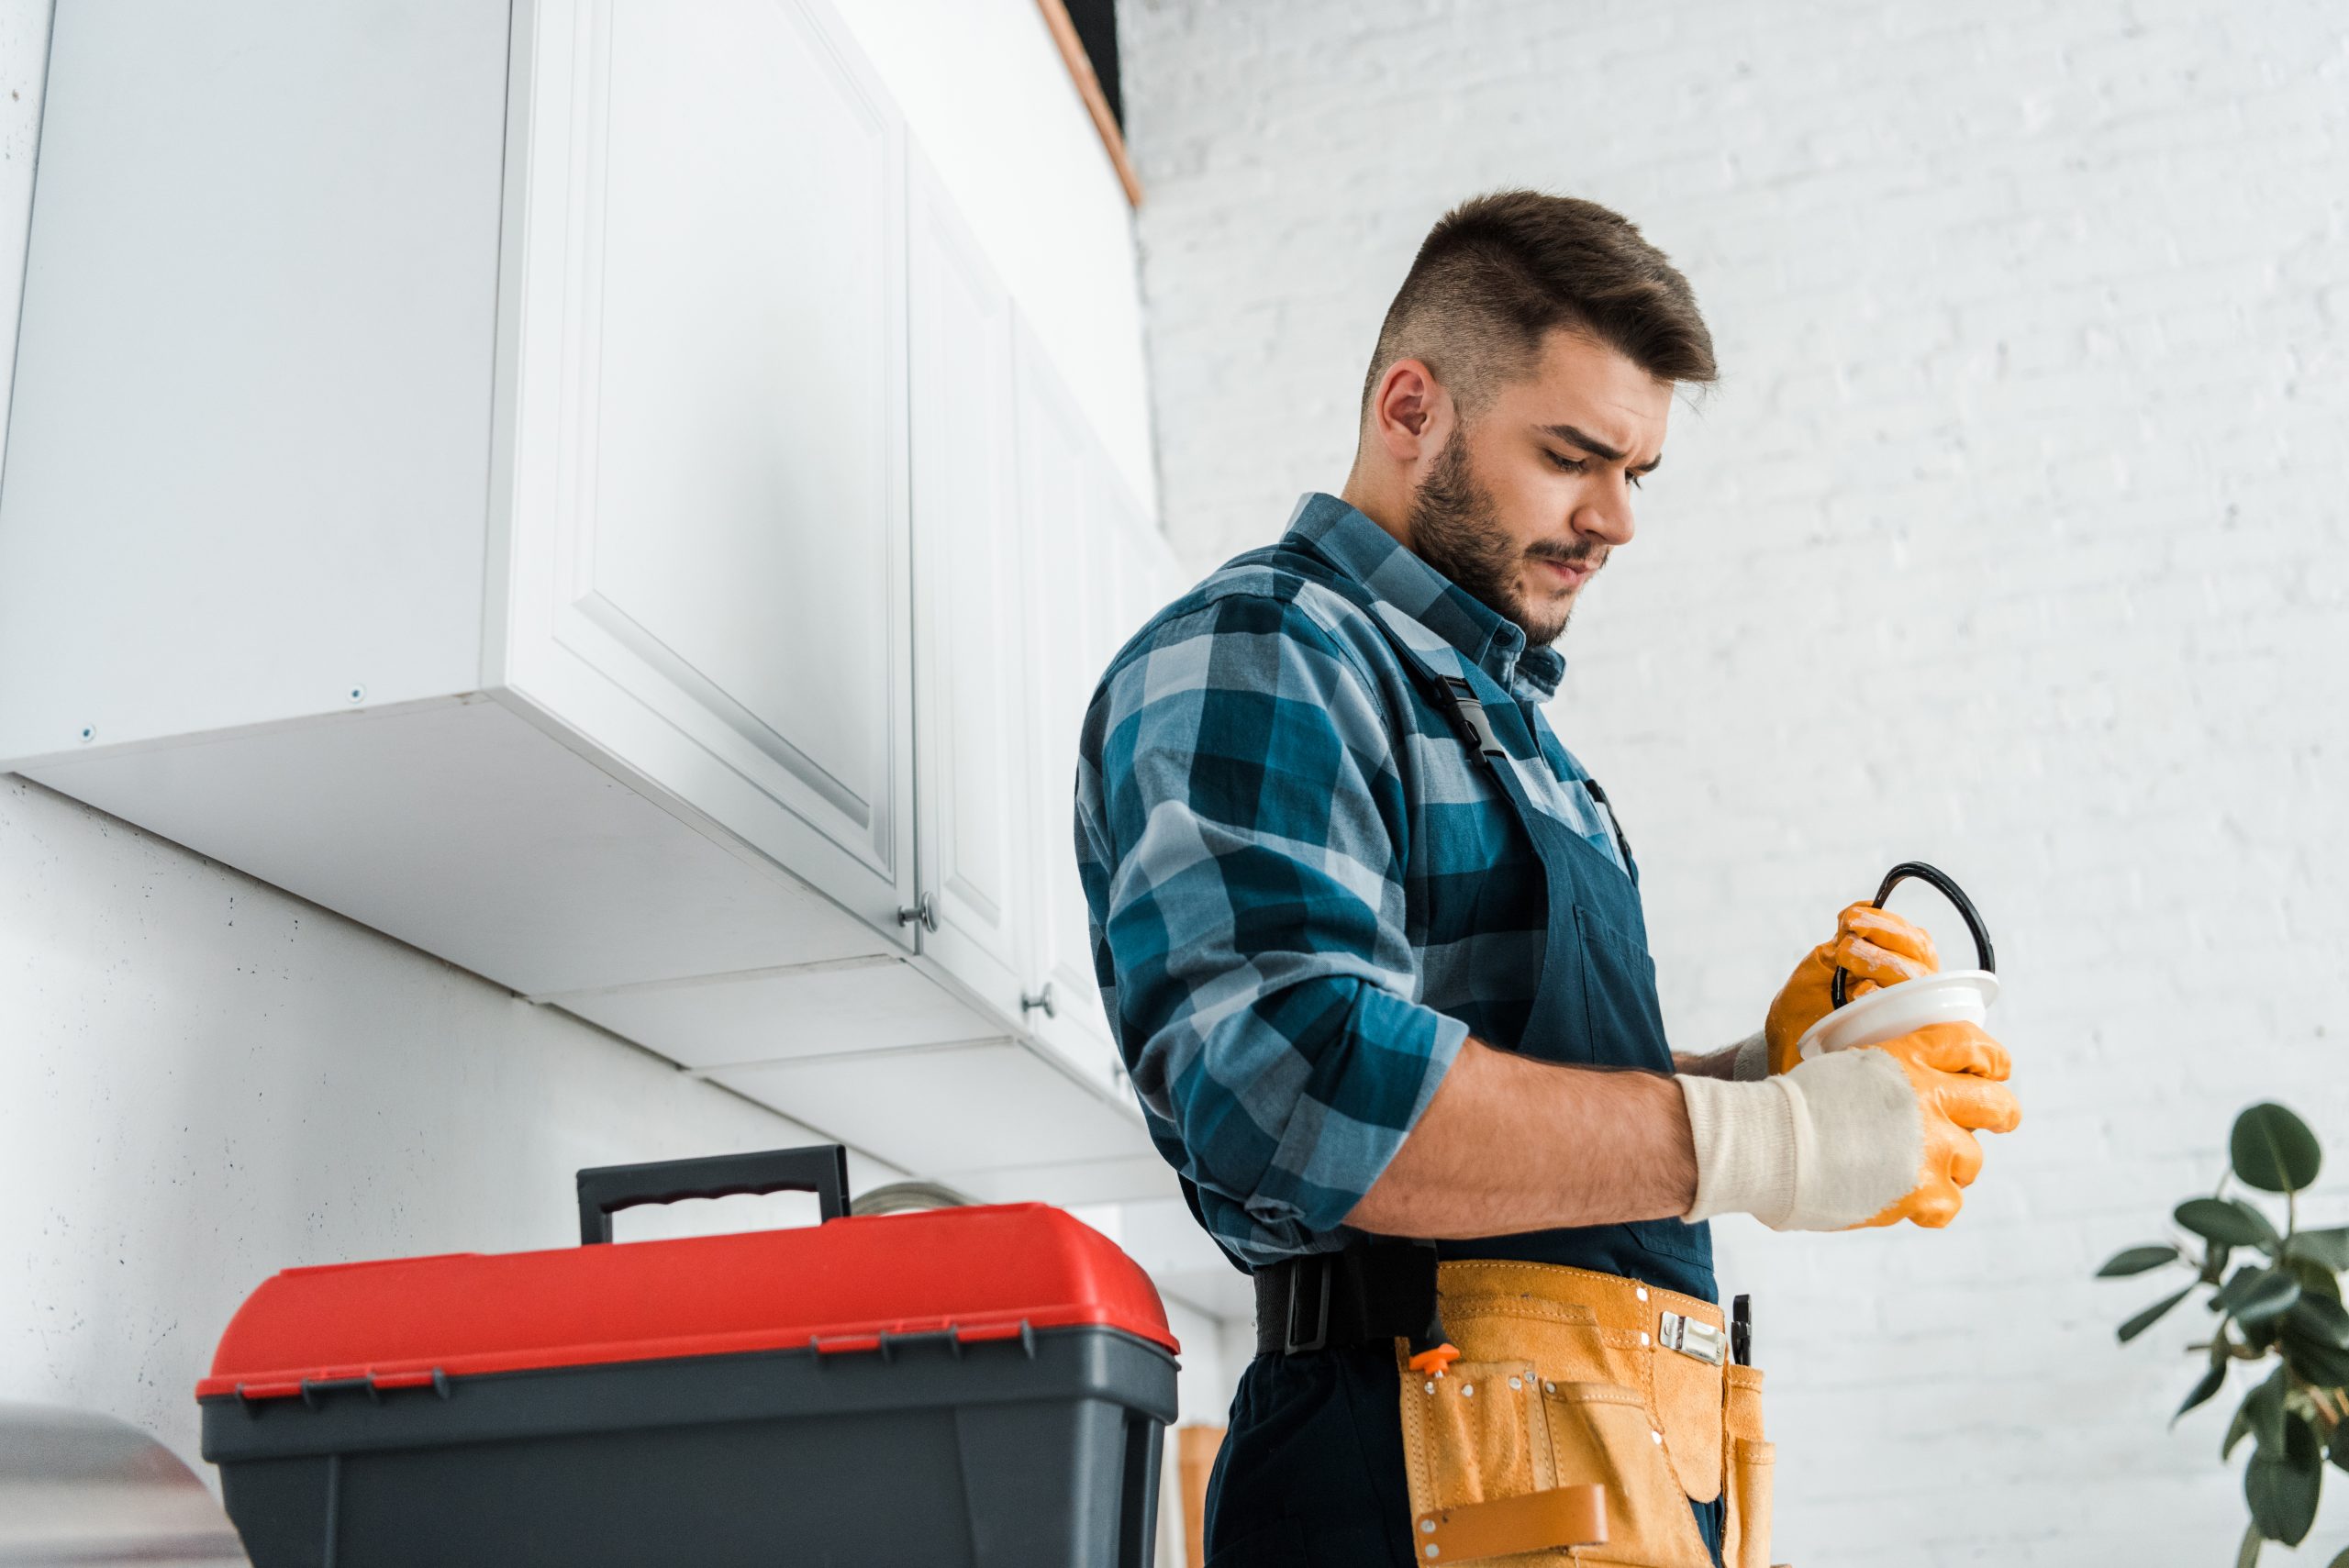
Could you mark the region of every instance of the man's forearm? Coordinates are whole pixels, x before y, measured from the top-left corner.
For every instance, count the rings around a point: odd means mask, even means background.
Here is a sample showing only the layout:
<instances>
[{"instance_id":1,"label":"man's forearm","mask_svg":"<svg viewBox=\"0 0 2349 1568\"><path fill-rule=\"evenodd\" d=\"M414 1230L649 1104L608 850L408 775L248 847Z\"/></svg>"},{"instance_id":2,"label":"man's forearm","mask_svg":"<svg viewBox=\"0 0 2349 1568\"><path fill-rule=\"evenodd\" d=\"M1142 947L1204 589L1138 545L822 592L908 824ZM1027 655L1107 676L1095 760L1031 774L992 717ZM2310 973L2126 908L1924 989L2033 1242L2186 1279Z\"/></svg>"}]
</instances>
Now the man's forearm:
<instances>
[{"instance_id":1,"label":"man's forearm","mask_svg":"<svg viewBox=\"0 0 2349 1568\"><path fill-rule=\"evenodd\" d=\"M1379 1234L1434 1239L1485 1237L1542 1229L1673 1217L1687 1213L1696 1194L1697 1164L1684 1096L1671 1078L1653 1073L1564 1066L1499 1051L1472 1038L1463 1049L1408 1139L1346 1223Z\"/></svg>"}]
</instances>

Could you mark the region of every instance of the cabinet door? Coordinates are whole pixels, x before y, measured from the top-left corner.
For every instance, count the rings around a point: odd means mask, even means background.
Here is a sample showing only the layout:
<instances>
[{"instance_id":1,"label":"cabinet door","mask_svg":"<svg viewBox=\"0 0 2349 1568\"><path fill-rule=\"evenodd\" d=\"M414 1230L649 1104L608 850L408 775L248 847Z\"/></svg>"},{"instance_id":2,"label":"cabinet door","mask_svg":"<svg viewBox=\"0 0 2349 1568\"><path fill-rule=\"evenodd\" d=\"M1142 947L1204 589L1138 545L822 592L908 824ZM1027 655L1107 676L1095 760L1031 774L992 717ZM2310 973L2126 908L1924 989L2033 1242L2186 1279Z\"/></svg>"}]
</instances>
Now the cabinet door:
<instances>
[{"instance_id":1,"label":"cabinet door","mask_svg":"<svg viewBox=\"0 0 2349 1568\"><path fill-rule=\"evenodd\" d=\"M1033 863L1037 870L1028 965L1030 996L1050 996L1051 1006L1030 1008L1028 1021L1039 1039L1095 1082L1116 1083L1119 1073L1093 969L1088 913L1078 875L1074 843L1074 794L1080 729L1085 707L1108 660L1104 640L1114 608L1100 588L1114 568L1113 544L1097 512L1092 433L1025 328L1016 333L1020 511L1030 597L1027 618L1030 746L1029 783Z\"/></svg>"},{"instance_id":2,"label":"cabinet door","mask_svg":"<svg viewBox=\"0 0 2349 1568\"><path fill-rule=\"evenodd\" d=\"M1009 1019L1020 1018L1022 933L1030 891L1023 595L1015 491L1011 316L1008 298L944 193L917 156L910 183L909 275L911 307L913 529L916 621L919 884L929 917L918 940L921 951Z\"/></svg>"},{"instance_id":3,"label":"cabinet door","mask_svg":"<svg viewBox=\"0 0 2349 1568\"><path fill-rule=\"evenodd\" d=\"M902 942L896 910L912 901L910 588L906 424L903 134L894 110L828 9L815 0L547 0L521 33L533 70L516 72L527 170L509 184L508 250L525 275L501 314L516 336L510 581L492 635L492 678L629 771L793 869Z\"/></svg>"},{"instance_id":4,"label":"cabinet door","mask_svg":"<svg viewBox=\"0 0 2349 1568\"><path fill-rule=\"evenodd\" d=\"M1102 668L1144 623L1174 596L1166 588L1168 553L1161 534L1105 452L1096 448L1089 475L1096 526L1106 537L1107 545L1097 584L1106 615L1098 631L1101 642L1098 658Z\"/></svg>"}]
</instances>

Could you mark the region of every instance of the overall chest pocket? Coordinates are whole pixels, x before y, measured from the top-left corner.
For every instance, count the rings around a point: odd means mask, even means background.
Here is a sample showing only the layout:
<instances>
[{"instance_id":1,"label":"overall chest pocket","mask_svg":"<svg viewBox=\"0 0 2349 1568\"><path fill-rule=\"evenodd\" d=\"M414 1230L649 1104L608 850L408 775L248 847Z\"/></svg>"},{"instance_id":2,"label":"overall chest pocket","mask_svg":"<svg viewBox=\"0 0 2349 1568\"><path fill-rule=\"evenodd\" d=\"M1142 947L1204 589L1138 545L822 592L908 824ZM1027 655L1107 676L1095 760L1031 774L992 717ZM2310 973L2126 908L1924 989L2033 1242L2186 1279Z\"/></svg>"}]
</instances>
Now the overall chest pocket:
<instances>
[{"instance_id":1,"label":"overall chest pocket","mask_svg":"<svg viewBox=\"0 0 2349 1568\"><path fill-rule=\"evenodd\" d=\"M1586 1061L1594 1064L1640 1068L1669 1073L1673 1067L1661 1020L1653 964L1643 940L1588 905L1576 904L1575 910L1584 1016L1582 1022Z\"/></svg>"}]
</instances>

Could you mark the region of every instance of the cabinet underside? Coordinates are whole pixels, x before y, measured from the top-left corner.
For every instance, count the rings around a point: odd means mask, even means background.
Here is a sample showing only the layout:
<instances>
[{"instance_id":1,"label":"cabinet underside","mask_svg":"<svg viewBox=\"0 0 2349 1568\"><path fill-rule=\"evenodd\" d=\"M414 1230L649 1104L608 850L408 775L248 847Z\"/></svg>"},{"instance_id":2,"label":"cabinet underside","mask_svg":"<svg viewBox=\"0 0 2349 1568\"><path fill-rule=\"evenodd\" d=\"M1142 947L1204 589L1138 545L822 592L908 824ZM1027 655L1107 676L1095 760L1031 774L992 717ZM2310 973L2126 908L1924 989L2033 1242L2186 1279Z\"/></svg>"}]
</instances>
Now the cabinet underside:
<instances>
[{"instance_id":1,"label":"cabinet underside","mask_svg":"<svg viewBox=\"0 0 2349 1568\"><path fill-rule=\"evenodd\" d=\"M1052 1059L862 921L637 780L619 780L495 696L476 695L52 762L27 770L39 782L547 1004L562 1006L904 1169L952 1182L976 1195L1096 1201L1162 1195L1172 1187L1122 1087Z\"/></svg>"}]
</instances>

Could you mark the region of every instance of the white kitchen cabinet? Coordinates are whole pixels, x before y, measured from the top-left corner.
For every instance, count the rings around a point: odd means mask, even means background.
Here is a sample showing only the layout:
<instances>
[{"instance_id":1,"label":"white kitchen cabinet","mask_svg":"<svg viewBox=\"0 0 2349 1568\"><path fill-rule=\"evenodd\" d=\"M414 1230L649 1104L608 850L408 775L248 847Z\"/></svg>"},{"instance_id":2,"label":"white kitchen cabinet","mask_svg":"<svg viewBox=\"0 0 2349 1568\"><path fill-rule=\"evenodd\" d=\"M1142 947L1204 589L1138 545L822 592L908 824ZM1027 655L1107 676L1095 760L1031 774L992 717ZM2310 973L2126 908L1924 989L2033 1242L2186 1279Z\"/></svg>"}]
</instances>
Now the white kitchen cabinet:
<instances>
[{"instance_id":1,"label":"white kitchen cabinet","mask_svg":"<svg viewBox=\"0 0 2349 1568\"><path fill-rule=\"evenodd\" d=\"M820 1058L745 1066L712 1073L711 1079L761 1102L791 1106L805 1121L863 1148L918 1147L925 1151L924 1173L997 1202L1050 1195L1060 1201L1116 1201L1172 1195L1176 1190L1172 1173L1151 1149L1135 1118L1106 1118L1097 1094L1038 1055L1008 1040L861 1056Z\"/></svg>"},{"instance_id":2,"label":"white kitchen cabinet","mask_svg":"<svg viewBox=\"0 0 2349 1568\"><path fill-rule=\"evenodd\" d=\"M562 1006L691 1068L707 1071L786 1060L866 1054L905 1047L961 1043L1000 1037L1003 1030L915 964L892 955L874 955L683 980L572 993L557 998Z\"/></svg>"},{"instance_id":3,"label":"white kitchen cabinet","mask_svg":"<svg viewBox=\"0 0 2349 1568\"><path fill-rule=\"evenodd\" d=\"M1117 1083L1123 1078L1095 977L1088 911L1078 872L1074 841L1073 795L1081 726L1095 686L1115 651L1162 603L1154 587L1173 575L1171 552L1138 502L1128 493L1040 348L1023 331L1017 354L1020 490L1030 604L1027 641L1031 759L1032 861L1039 879L1030 927L1030 1022L1038 1036L1082 1072Z\"/></svg>"},{"instance_id":4,"label":"white kitchen cabinet","mask_svg":"<svg viewBox=\"0 0 2349 1568\"><path fill-rule=\"evenodd\" d=\"M177 6L128 1L57 17L0 527L0 761L529 994L904 949L895 912L913 893L912 731L904 345L902 129L823 10L799 0L540 2L507 12L473 0ZM647 802L704 844L689 872L645 858L668 833L611 833L613 791ZM738 934L692 951L656 933L677 910L701 931L742 915ZM375 763L362 787L318 793L363 754Z\"/></svg>"},{"instance_id":5,"label":"white kitchen cabinet","mask_svg":"<svg viewBox=\"0 0 2349 1568\"><path fill-rule=\"evenodd\" d=\"M885 95L818 8L791 1L542 0L515 85L525 155L508 172L509 321L511 473L490 593L507 634L492 641L489 681L631 762L885 930L913 896L911 626L906 426L903 131Z\"/></svg>"},{"instance_id":6,"label":"white kitchen cabinet","mask_svg":"<svg viewBox=\"0 0 2349 1568\"><path fill-rule=\"evenodd\" d=\"M0 512L0 758L20 763L469 692L479 686L507 91L506 7L454 1L184 6L156 0L59 6L53 23Z\"/></svg>"},{"instance_id":7,"label":"white kitchen cabinet","mask_svg":"<svg viewBox=\"0 0 2349 1568\"><path fill-rule=\"evenodd\" d=\"M942 190L918 158L911 189L909 256L918 663L919 882L918 949L1014 1027L1022 1018L1024 926L1036 884L1029 862L1024 625L1027 603L1013 433L1012 310L1008 295Z\"/></svg>"},{"instance_id":8,"label":"white kitchen cabinet","mask_svg":"<svg viewBox=\"0 0 2349 1568\"><path fill-rule=\"evenodd\" d=\"M0 763L633 1040L909 1167L1006 1195L1128 1196L1160 1180L1099 1013L1069 835L1077 715L1163 552L933 180L914 173L899 116L822 0L112 0L56 17L0 520Z\"/></svg>"},{"instance_id":9,"label":"white kitchen cabinet","mask_svg":"<svg viewBox=\"0 0 2349 1568\"><path fill-rule=\"evenodd\" d=\"M1041 1039L1087 1074L1115 1082L1119 1072L1093 968L1088 917L1074 846L1073 799L1082 718L1102 667L1103 628L1108 610L1098 592L1103 579L1112 573L1119 541L1100 526L1092 442L1080 414L1033 339L1022 331L1016 361L1019 461L1027 580L1032 597L1026 644L1030 725L1030 806L1037 885L1030 913L1028 954L1030 1024Z\"/></svg>"},{"instance_id":10,"label":"white kitchen cabinet","mask_svg":"<svg viewBox=\"0 0 2349 1568\"><path fill-rule=\"evenodd\" d=\"M39 761L22 769L39 782L536 998L652 979L839 961L886 951L888 940L772 862L751 852L657 791L629 787L569 745L484 695Z\"/></svg>"}]
</instances>

